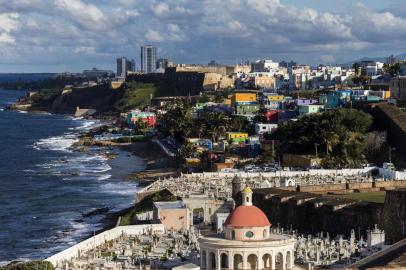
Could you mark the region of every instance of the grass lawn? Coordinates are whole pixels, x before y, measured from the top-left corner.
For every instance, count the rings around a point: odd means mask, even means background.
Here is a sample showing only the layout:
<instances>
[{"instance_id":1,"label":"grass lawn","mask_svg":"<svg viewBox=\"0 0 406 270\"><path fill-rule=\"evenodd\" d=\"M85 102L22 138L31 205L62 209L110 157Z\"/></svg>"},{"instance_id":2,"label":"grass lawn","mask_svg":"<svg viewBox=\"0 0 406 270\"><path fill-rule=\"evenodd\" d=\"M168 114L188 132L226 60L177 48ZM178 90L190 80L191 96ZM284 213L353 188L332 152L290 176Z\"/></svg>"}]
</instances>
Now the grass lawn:
<instances>
[{"instance_id":1,"label":"grass lawn","mask_svg":"<svg viewBox=\"0 0 406 270\"><path fill-rule=\"evenodd\" d=\"M386 194L384 191L381 191L377 192L371 192L359 193L355 193L343 195L340 195L338 196L346 198L351 199L364 201L371 202L380 203L384 203L385 198Z\"/></svg>"},{"instance_id":2,"label":"grass lawn","mask_svg":"<svg viewBox=\"0 0 406 270\"><path fill-rule=\"evenodd\" d=\"M126 85L125 92L123 98L116 103L115 106L120 112L125 112L129 110L138 108L141 109L149 105L151 97L155 96L156 87L151 83L127 82Z\"/></svg>"}]
</instances>

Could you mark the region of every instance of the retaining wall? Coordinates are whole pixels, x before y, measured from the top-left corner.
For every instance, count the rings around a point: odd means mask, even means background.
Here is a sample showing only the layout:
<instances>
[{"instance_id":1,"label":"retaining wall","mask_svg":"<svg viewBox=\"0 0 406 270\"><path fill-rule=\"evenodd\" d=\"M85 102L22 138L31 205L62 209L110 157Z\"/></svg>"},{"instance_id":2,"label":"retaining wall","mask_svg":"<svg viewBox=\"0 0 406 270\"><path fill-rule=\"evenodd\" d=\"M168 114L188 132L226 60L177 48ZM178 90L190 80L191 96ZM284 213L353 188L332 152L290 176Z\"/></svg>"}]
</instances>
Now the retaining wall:
<instances>
[{"instance_id":1,"label":"retaining wall","mask_svg":"<svg viewBox=\"0 0 406 270\"><path fill-rule=\"evenodd\" d=\"M147 231L151 230L155 232L162 233L165 231L163 224L154 224L150 225L142 225L122 226L116 227L110 230L105 231L93 237L87 239L48 258L44 260L51 262L54 266L54 267L62 265L66 261L78 256L81 253L91 250L96 247L108 241L114 240L119 237L123 234L132 235L137 235L142 234Z\"/></svg>"}]
</instances>

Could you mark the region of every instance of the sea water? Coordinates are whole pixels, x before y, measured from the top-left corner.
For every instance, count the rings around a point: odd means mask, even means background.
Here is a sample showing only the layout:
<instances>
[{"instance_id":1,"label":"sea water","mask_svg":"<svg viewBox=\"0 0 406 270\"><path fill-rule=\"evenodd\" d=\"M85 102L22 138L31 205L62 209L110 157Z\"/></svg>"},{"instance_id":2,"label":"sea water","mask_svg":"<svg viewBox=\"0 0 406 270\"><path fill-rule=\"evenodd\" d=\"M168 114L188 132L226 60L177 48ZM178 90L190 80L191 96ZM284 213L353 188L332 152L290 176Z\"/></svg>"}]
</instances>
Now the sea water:
<instances>
[{"instance_id":1,"label":"sea water","mask_svg":"<svg viewBox=\"0 0 406 270\"><path fill-rule=\"evenodd\" d=\"M108 207L110 212L128 207L134 203L134 196L137 189L137 183L125 181L126 174L144 169L143 160L118 150L112 150L118 153L117 158L109 160L96 148L83 152L76 151L71 147L77 140L78 134L101 124L96 120L92 121L81 119L76 119L66 115L56 115L45 113L29 113L4 110L6 106L14 102L25 93L21 91L0 90L0 265L13 260L42 259L60 251L82 240L94 231L102 227L101 221L103 214L84 218L82 214L96 209Z\"/></svg>"}]
</instances>

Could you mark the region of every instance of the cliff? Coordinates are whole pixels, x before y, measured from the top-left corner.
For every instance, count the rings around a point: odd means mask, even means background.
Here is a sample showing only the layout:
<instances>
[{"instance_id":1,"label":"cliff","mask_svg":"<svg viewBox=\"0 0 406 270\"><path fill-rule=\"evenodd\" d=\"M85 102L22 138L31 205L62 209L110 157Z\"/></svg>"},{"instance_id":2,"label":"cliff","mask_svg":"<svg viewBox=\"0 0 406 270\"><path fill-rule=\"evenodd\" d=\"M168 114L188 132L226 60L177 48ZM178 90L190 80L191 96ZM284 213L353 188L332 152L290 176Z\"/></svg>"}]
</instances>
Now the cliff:
<instances>
[{"instance_id":1,"label":"cliff","mask_svg":"<svg viewBox=\"0 0 406 270\"><path fill-rule=\"evenodd\" d=\"M116 114L137 108L142 109L150 104L150 99L154 96L155 88L152 84L148 84L131 82L128 82L117 89L113 89L107 84L98 85L93 87L75 87L71 89L62 90L58 89L43 89L35 93L31 93L26 97L22 98L15 104L10 107L12 109L32 111L47 111L57 113L66 113L73 114L77 107L96 110L98 114Z\"/></svg>"}]
</instances>

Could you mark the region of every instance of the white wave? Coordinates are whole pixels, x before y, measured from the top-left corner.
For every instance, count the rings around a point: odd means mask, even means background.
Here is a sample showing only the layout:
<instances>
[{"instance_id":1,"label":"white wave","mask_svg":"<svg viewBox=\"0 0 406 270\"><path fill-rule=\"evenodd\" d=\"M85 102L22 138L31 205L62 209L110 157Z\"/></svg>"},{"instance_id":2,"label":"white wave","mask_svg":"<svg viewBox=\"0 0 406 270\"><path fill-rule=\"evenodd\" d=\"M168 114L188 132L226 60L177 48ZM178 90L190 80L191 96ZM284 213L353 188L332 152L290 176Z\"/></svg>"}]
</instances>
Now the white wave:
<instances>
[{"instance_id":1,"label":"white wave","mask_svg":"<svg viewBox=\"0 0 406 270\"><path fill-rule=\"evenodd\" d=\"M108 174L100 176L96 179L101 180L106 180L111 178L113 176L111 174Z\"/></svg>"},{"instance_id":2,"label":"white wave","mask_svg":"<svg viewBox=\"0 0 406 270\"><path fill-rule=\"evenodd\" d=\"M27 114L28 112L27 111L17 110L18 113Z\"/></svg>"},{"instance_id":3,"label":"white wave","mask_svg":"<svg viewBox=\"0 0 406 270\"><path fill-rule=\"evenodd\" d=\"M0 108L0 111L4 111L4 108ZM1 263L1 262L0 261L0 263ZM1 266L1 265L0 264L0 266Z\"/></svg>"},{"instance_id":4,"label":"white wave","mask_svg":"<svg viewBox=\"0 0 406 270\"><path fill-rule=\"evenodd\" d=\"M44 139L42 139L35 143L33 147L37 150L48 150L61 151L70 152L72 151L68 149L71 148L73 144L77 142L78 140L77 136L73 134L64 134L66 135L52 137Z\"/></svg>"},{"instance_id":5,"label":"white wave","mask_svg":"<svg viewBox=\"0 0 406 270\"><path fill-rule=\"evenodd\" d=\"M135 195L135 194L139 189L136 183L132 183L129 182L125 183L108 183L101 186L100 188L103 192L111 194L116 194L126 196L130 196Z\"/></svg>"}]
</instances>

